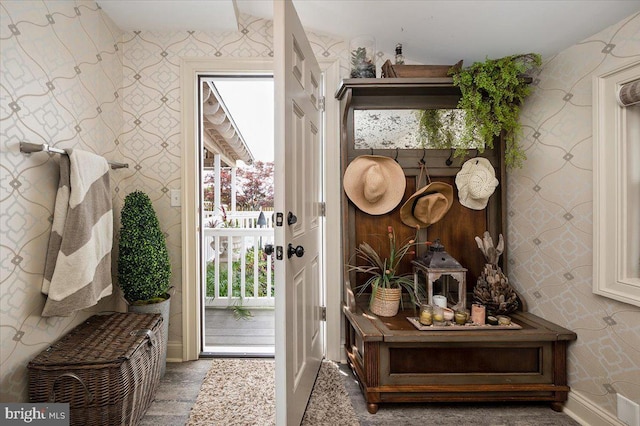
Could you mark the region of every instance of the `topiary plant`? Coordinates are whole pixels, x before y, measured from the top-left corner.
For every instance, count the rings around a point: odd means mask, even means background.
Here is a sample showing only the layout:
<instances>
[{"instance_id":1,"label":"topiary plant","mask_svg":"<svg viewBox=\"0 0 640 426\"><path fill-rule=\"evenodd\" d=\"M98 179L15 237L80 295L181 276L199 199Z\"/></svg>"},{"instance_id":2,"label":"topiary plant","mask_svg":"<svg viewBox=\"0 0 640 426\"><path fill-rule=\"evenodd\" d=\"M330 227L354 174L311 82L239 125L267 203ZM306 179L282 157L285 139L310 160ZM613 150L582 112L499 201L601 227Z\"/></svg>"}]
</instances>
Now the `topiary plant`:
<instances>
[{"instance_id":1,"label":"topiary plant","mask_svg":"<svg viewBox=\"0 0 640 426\"><path fill-rule=\"evenodd\" d=\"M140 191L135 191L126 196L124 206L121 213L121 222L118 263L118 275L119 285L127 301L131 304L145 304L162 302L167 299L170 286L171 269L165 237L160 228L158 220L150 199L146 194Z\"/></svg>"},{"instance_id":2,"label":"topiary plant","mask_svg":"<svg viewBox=\"0 0 640 426\"><path fill-rule=\"evenodd\" d=\"M484 62L477 62L465 69L452 69L450 73L453 77L453 83L460 88L462 95L458 107L466 111L464 131L457 150L464 152L470 148L476 147L493 148L494 137L499 136L503 130L506 146L504 162L509 167L520 167L526 156L518 142L521 130L519 119L520 106L531 90L523 75L532 68L541 64L541 55L532 53L507 56L499 59L488 59Z\"/></svg>"}]
</instances>

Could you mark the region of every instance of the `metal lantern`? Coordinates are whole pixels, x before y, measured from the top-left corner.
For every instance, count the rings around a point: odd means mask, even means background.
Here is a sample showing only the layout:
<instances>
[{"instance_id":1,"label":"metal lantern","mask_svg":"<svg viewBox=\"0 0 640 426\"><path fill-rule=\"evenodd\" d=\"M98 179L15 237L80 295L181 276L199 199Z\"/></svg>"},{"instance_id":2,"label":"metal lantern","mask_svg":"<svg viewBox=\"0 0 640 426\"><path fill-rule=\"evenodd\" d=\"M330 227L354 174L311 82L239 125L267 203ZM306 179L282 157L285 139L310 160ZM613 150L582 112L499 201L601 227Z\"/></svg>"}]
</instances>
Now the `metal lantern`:
<instances>
[{"instance_id":1,"label":"metal lantern","mask_svg":"<svg viewBox=\"0 0 640 426\"><path fill-rule=\"evenodd\" d=\"M456 259L446 252L438 238L434 243L430 245L427 255L423 258L412 262L414 269L414 283L417 287L419 273L423 273L426 277L428 302L431 306L433 303L433 293L434 283L443 276L450 276L458 282L458 306L462 309L466 308L466 275L467 269L463 267ZM448 297L448 280L443 280L443 296ZM447 299L447 305L452 306L457 305L454 302Z\"/></svg>"}]
</instances>

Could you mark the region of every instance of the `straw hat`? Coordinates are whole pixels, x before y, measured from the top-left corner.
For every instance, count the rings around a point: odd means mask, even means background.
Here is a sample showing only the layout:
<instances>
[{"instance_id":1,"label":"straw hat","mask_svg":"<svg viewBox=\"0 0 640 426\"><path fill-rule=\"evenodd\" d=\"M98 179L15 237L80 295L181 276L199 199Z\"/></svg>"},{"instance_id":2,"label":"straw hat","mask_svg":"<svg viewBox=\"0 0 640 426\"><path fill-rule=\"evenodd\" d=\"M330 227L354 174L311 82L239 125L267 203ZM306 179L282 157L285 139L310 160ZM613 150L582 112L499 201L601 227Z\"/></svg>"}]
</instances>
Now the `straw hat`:
<instances>
[{"instance_id":1,"label":"straw hat","mask_svg":"<svg viewBox=\"0 0 640 426\"><path fill-rule=\"evenodd\" d=\"M458 195L460 203L464 206L476 210L481 210L485 208L490 197L499 183L495 176L495 171L488 159L481 157L476 157L465 162L456 176L455 182L458 189Z\"/></svg>"},{"instance_id":2,"label":"straw hat","mask_svg":"<svg viewBox=\"0 0 640 426\"><path fill-rule=\"evenodd\" d=\"M439 221L449 210L453 203L453 190L452 186L444 182L432 182L414 193L403 205L400 210L400 217L403 223L414 228L417 224L421 227L426 227Z\"/></svg>"},{"instance_id":3,"label":"straw hat","mask_svg":"<svg viewBox=\"0 0 640 426\"><path fill-rule=\"evenodd\" d=\"M406 182L404 172L401 167L395 160L388 157L371 155L364 155L356 158L350 163L344 173L343 182L344 191L352 202L363 212L373 215L382 215L392 210L401 202L406 186Z\"/></svg>"}]
</instances>

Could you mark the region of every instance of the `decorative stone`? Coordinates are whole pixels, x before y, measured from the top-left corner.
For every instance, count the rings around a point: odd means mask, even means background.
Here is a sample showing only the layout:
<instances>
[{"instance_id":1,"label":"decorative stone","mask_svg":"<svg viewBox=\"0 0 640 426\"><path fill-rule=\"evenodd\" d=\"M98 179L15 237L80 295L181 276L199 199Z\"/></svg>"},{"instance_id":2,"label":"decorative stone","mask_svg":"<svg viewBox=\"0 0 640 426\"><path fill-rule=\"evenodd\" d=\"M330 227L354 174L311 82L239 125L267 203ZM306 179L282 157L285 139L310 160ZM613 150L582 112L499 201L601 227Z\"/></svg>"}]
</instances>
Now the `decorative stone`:
<instances>
[{"instance_id":1,"label":"decorative stone","mask_svg":"<svg viewBox=\"0 0 640 426\"><path fill-rule=\"evenodd\" d=\"M498 245L494 247L493 241L488 231L483 234L483 240L478 237L475 238L477 245L482 252L487 262L482 271L473 290L475 302L485 305L489 313L493 315L502 314L507 314L516 310L519 304L517 295L509 283L506 276L498 265L499 258L503 251L504 245L503 235L500 235Z\"/></svg>"}]
</instances>

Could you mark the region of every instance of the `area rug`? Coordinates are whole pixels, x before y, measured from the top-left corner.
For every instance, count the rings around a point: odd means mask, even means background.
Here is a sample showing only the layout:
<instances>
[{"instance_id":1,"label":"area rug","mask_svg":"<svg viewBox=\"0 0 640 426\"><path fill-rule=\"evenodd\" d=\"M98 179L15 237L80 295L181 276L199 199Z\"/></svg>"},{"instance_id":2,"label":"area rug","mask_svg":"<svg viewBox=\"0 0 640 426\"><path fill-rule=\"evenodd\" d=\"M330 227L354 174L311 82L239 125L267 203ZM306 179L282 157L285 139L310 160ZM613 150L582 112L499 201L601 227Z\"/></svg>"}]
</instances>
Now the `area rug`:
<instances>
[{"instance_id":1,"label":"area rug","mask_svg":"<svg viewBox=\"0 0 640 426\"><path fill-rule=\"evenodd\" d=\"M190 414L187 425L194 426L209 425L233 426L240 425L262 426L275 425L275 405L274 364L273 360L238 359L214 359L204 380L199 394ZM321 366L301 425L309 426L336 425L355 426L360 424L353 409L338 367L334 362L324 361Z\"/></svg>"}]
</instances>

